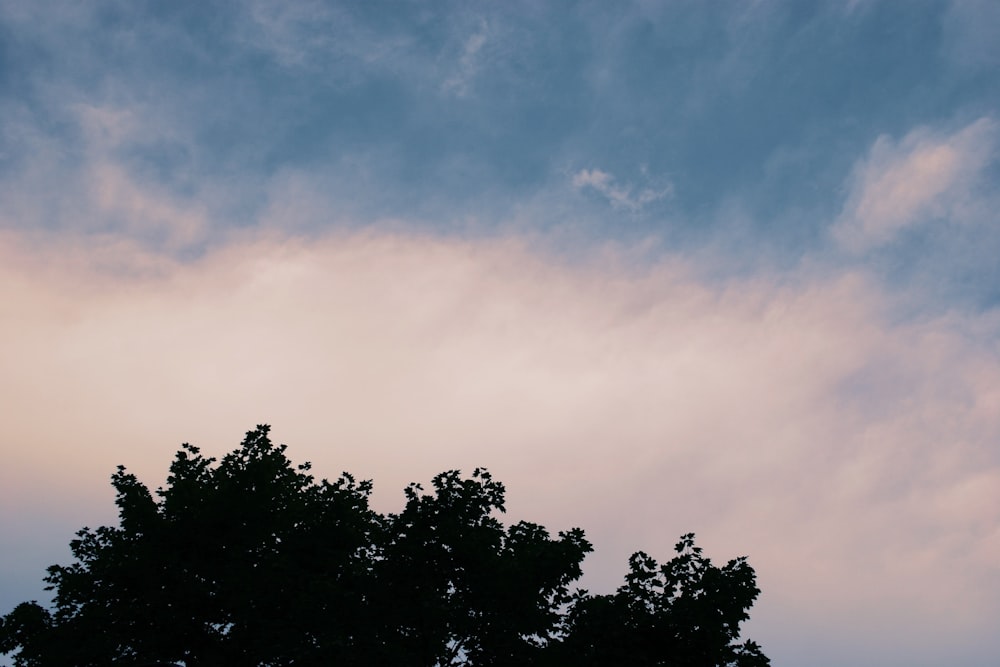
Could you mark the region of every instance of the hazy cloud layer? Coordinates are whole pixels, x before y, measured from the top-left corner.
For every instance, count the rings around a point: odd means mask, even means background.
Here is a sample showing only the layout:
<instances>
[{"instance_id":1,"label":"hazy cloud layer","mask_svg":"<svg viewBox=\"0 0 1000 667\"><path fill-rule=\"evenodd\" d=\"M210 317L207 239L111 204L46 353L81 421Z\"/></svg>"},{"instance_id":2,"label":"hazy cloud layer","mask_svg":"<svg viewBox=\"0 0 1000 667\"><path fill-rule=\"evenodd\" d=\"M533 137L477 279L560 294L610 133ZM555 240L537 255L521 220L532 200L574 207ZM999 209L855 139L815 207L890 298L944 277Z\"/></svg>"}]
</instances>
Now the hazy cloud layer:
<instances>
[{"instance_id":1,"label":"hazy cloud layer","mask_svg":"<svg viewBox=\"0 0 1000 667\"><path fill-rule=\"evenodd\" d=\"M1000 535L1000 364L994 342L1000 322L952 316L895 325L883 316L886 295L860 274L764 276L719 287L699 283L684 262L669 257L639 271L624 251L573 264L557 262L510 237L472 242L375 231L334 235L308 243L285 238L245 238L190 265L165 262L129 246L81 251L73 244L40 249L8 236L2 249L5 312L2 343L8 440L17 444L15 462L3 468L5 531L43 562L60 559L67 535L35 536L15 518L41 504L72 500L77 522L109 516L106 475L124 462L153 484L161 483L170 452L184 439L221 453L257 422L271 422L296 459L311 459L322 474L336 475L342 468L376 480L380 506L397 508L403 484L447 468L486 465L510 485L512 516L587 528L599 547L587 570L593 584L608 589L620 575L630 548L666 554L678 533L695 529L719 558L750 553L765 590L756 630L772 652L783 655L781 620L794 616L807 635L861 618L905 617L914 633L936 636L933 651L954 648L995 619ZM869 664L829 636L822 648L857 664ZM886 652L896 639L858 632ZM7 563L13 576L38 575L24 566Z\"/></svg>"}]
</instances>

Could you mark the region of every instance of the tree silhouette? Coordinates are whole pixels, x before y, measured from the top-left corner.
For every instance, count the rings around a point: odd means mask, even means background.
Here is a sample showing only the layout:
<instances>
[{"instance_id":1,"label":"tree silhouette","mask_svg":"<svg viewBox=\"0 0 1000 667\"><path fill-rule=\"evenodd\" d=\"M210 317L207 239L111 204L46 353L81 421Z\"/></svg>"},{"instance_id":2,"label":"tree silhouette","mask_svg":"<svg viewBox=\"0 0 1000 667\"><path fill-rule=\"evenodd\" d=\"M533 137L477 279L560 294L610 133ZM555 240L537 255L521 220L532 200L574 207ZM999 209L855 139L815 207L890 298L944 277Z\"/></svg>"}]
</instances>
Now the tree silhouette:
<instances>
[{"instance_id":1,"label":"tree silhouette","mask_svg":"<svg viewBox=\"0 0 1000 667\"><path fill-rule=\"evenodd\" d=\"M564 656L565 664L588 666L621 664L680 667L700 667L706 665L731 665L741 667L756 667L770 664L755 642L738 643L740 624L749 618L747 611L759 593L753 571L744 557L731 560L722 568L715 566L694 543L694 534L686 534L676 546L677 556L661 565L642 551L632 555L625 583L612 595L577 595L570 610L566 636L553 650Z\"/></svg>"},{"instance_id":2,"label":"tree silhouette","mask_svg":"<svg viewBox=\"0 0 1000 667\"><path fill-rule=\"evenodd\" d=\"M703 555L690 534L683 537L676 557L661 566L641 552L633 555L625 584L613 595L593 595L569 587L580 577L582 560L592 548L579 528L552 535L542 526L522 521L505 528L496 516L504 511L505 487L480 468L468 478L453 470L434 477L429 493L416 483L405 489L406 504L400 513L383 515L368 507L372 484L345 474L333 482L313 478L309 464L294 466L285 455L285 446L272 444L267 425L248 432L241 446L217 462L186 443L175 456L165 487L152 492L121 466L112 477L120 525L80 530L70 544L75 563L50 566L45 580L55 596L50 609L33 602L22 603L0 620L0 651L12 654L15 667L184 664L267 667L310 665L709 665L752 667L770 664L753 642L738 644L739 628L758 593L753 569L741 557L718 569Z\"/></svg>"}]
</instances>

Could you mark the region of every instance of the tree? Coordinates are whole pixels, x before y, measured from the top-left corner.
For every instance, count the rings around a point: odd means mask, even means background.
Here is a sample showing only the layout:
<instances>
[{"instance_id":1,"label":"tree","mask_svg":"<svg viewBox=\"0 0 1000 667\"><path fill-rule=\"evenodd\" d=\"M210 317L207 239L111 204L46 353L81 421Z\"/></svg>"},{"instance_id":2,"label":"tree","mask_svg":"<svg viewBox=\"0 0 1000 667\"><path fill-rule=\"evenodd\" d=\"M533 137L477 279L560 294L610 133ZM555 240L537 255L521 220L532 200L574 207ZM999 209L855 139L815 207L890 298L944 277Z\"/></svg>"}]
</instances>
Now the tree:
<instances>
[{"instance_id":1,"label":"tree","mask_svg":"<svg viewBox=\"0 0 1000 667\"><path fill-rule=\"evenodd\" d=\"M743 557L731 560L721 568L714 565L694 543L694 534L686 534L676 545L677 556L662 565L643 552L633 553L625 583L612 595L591 596L584 593L575 598L567 620L568 628L565 638L554 646L554 652L563 655L566 664L589 666L618 664L681 667L700 667L707 665L746 667L760 667L770 664L754 641L739 642L739 625L750 617L747 612L759 593L753 570Z\"/></svg>"},{"instance_id":2,"label":"tree","mask_svg":"<svg viewBox=\"0 0 1000 667\"><path fill-rule=\"evenodd\" d=\"M769 664L754 643L738 644L739 626L757 595L753 571L743 558L716 569L693 543L693 535L682 537L678 556L661 567L643 553L634 554L625 584L615 595L597 596L569 588L581 575L581 563L592 548L579 528L552 535L542 526L522 521L506 527L496 517L504 511L505 487L480 468L468 478L453 470L434 477L429 493L416 483L405 489L406 504L400 513L383 515L368 507L372 484L345 474L333 482L313 478L309 464L292 466L282 445L273 445L266 425L249 432L240 447L217 462L186 443L175 456L165 487L152 492L121 466L112 477L120 525L80 530L70 544L75 563L50 566L45 580L55 596L50 608L26 601L0 619L0 652L12 653L15 667L179 664L188 666L381 665L737 665L747 667Z\"/></svg>"}]
</instances>

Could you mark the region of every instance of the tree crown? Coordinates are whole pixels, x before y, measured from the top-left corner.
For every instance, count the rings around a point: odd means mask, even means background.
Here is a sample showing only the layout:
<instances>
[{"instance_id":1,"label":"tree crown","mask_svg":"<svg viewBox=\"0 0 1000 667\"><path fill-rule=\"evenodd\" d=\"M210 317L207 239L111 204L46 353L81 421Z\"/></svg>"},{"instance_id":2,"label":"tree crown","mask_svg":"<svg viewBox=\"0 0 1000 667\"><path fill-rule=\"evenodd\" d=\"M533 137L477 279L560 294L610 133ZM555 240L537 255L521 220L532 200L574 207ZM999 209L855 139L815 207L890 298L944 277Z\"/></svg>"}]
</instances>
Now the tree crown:
<instances>
[{"instance_id":1,"label":"tree crown","mask_svg":"<svg viewBox=\"0 0 1000 667\"><path fill-rule=\"evenodd\" d=\"M359 665L709 665L751 667L769 664L756 643L739 643L739 627L758 594L754 571L743 557L717 568L694 543L694 534L683 535L673 558L661 565L642 551L632 555L624 584L612 595L594 595L572 587L592 546L578 527L552 535L542 525L521 521L506 527L498 518L505 510L505 487L482 468L465 477L457 469L434 476L429 491L415 483L404 489L405 505L399 513L382 515L369 507L372 484L344 473L334 481L314 479L309 463L295 466L269 436L269 426L257 426L238 448L217 461L187 443L175 454L165 486L152 492L121 465L112 476L119 525L80 530L70 544L74 563L50 566L45 580L54 597L50 607L24 602L0 620L0 651L12 654L15 667L163 664L257 666L330 664Z\"/></svg>"}]
</instances>

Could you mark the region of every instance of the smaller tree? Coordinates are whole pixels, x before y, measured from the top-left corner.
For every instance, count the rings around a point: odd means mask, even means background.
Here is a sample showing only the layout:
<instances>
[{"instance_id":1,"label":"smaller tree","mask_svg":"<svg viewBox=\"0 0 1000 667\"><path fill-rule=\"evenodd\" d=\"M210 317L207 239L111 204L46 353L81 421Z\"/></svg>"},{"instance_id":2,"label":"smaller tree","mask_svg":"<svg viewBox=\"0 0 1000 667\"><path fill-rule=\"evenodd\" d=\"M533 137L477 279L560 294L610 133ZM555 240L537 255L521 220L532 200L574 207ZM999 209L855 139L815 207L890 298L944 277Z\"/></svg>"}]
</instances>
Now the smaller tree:
<instances>
[{"instance_id":1,"label":"smaller tree","mask_svg":"<svg viewBox=\"0 0 1000 667\"><path fill-rule=\"evenodd\" d=\"M613 595L577 594L569 611L565 637L553 649L561 664L600 666L616 664L639 666L702 667L707 665L723 667L761 667L771 664L754 641L739 642L741 623L749 618L748 612L759 593L755 573L744 557L731 560L721 568L714 565L694 542L694 534L685 534L675 546L676 556L661 565L641 551L631 556L625 582Z\"/></svg>"}]
</instances>

